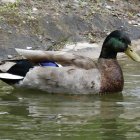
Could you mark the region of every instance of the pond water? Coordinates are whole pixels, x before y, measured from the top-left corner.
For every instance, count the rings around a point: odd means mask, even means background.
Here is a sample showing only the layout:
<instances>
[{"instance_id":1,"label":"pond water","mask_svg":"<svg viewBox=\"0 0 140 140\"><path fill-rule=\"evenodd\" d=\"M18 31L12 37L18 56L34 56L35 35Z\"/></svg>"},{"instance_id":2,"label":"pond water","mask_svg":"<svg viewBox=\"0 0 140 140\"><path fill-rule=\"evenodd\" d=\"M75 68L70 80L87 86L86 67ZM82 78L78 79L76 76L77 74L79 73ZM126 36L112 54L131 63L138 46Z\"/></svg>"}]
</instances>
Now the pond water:
<instances>
[{"instance_id":1,"label":"pond water","mask_svg":"<svg viewBox=\"0 0 140 140\"><path fill-rule=\"evenodd\" d=\"M0 140L61 140L92 140L90 139L99 140L140 140L140 65L128 59L120 62L124 72L125 82L124 89L122 93L117 93L102 95L85 96L79 95L62 95L47 94L43 92L39 91L31 90L16 90L5 84L0 81Z\"/></svg>"}]
</instances>

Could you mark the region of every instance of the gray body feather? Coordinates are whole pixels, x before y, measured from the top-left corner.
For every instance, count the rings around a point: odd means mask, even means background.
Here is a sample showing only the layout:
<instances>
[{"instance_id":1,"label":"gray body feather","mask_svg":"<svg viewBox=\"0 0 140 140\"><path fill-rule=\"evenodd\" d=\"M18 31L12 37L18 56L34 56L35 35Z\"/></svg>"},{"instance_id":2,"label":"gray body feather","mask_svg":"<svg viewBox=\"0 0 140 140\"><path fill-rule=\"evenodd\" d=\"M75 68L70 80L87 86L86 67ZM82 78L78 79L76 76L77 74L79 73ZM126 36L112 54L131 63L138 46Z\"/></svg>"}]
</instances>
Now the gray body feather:
<instances>
[{"instance_id":1,"label":"gray body feather","mask_svg":"<svg viewBox=\"0 0 140 140\"><path fill-rule=\"evenodd\" d=\"M29 71L23 81L20 82L20 86L25 86L31 88L37 88L46 91L50 93L61 93L80 94L92 94L99 93L100 87L101 86L100 83L101 78L98 69L93 69L87 70L79 68L71 67L64 67L60 68L54 67L35 67Z\"/></svg>"}]
</instances>

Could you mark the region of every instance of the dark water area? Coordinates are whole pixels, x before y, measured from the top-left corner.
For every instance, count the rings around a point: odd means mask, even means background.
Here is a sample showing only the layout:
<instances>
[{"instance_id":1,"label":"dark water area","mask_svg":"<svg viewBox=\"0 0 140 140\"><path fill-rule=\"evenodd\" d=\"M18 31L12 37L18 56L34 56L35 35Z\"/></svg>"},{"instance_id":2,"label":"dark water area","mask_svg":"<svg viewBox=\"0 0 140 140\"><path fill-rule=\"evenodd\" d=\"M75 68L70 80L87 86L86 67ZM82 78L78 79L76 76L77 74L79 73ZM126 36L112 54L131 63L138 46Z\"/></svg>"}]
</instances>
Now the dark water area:
<instances>
[{"instance_id":1,"label":"dark water area","mask_svg":"<svg viewBox=\"0 0 140 140\"><path fill-rule=\"evenodd\" d=\"M9 86L1 82L0 83L0 139L5 140L66 140L119 140L140 140L140 65L128 59L121 61L121 65L124 73L125 83L124 89L122 93L117 93L102 95L90 95L86 96L80 95L69 95L63 94L59 95L51 94L47 94L44 92L33 90L27 90L23 89L19 90L16 90Z\"/></svg>"}]
</instances>

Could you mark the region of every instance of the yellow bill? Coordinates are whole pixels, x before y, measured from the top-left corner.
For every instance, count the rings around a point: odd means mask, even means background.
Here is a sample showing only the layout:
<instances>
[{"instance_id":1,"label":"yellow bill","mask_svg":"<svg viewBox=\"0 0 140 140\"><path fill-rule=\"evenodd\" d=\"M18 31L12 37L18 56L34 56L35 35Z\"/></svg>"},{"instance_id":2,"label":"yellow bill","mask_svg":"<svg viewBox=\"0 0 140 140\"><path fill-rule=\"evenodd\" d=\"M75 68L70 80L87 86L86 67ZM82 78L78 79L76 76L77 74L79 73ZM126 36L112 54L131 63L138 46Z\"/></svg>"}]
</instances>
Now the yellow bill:
<instances>
[{"instance_id":1,"label":"yellow bill","mask_svg":"<svg viewBox=\"0 0 140 140\"><path fill-rule=\"evenodd\" d=\"M135 52L134 51L131 47L130 49L130 45L125 52L125 54L126 54L133 60L137 62L140 62L140 56Z\"/></svg>"}]
</instances>

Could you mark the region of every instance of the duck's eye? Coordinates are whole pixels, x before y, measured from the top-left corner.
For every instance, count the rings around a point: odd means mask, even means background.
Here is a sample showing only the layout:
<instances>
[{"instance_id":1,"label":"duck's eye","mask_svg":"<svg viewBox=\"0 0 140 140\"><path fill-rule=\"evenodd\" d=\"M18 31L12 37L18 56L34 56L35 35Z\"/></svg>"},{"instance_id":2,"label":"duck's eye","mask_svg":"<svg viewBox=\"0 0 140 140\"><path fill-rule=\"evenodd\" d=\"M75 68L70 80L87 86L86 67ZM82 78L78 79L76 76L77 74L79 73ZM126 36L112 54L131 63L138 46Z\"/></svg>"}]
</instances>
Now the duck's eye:
<instances>
[{"instance_id":1,"label":"duck's eye","mask_svg":"<svg viewBox=\"0 0 140 140\"><path fill-rule=\"evenodd\" d=\"M119 41L124 42L126 41L122 38L119 38Z\"/></svg>"}]
</instances>

